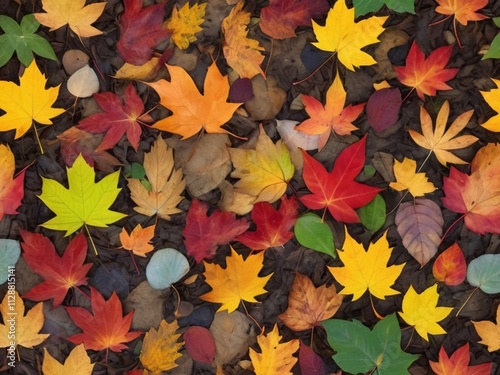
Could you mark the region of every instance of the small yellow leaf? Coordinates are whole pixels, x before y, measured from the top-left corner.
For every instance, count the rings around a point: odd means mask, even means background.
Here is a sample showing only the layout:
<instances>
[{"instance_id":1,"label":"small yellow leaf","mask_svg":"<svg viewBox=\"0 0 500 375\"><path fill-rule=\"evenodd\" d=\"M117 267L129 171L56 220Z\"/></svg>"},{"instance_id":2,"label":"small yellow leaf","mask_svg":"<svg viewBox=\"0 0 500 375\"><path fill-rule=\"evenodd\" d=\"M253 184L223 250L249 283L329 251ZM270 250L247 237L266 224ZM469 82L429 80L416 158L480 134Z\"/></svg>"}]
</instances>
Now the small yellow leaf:
<instances>
[{"instance_id":1,"label":"small yellow leaf","mask_svg":"<svg viewBox=\"0 0 500 375\"><path fill-rule=\"evenodd\" d=\"M154 236L155 229L155 225L143 228L140 223L131 231L130 236L125 229L126 228L122 228L122 231L119 236L121 242L124 249L132 251L136 255L143 257L145 257L147 253L151 252L154 248L150 243Z\"/></svg>"},{"instance_id":2,"label":"small yellow leaf","mask_svg":"<svg viewBox=\"0 0 500 375\"><path fill-rule=\"evenodd\" d=\"M480 91L483 98L488 104L497 114L492 117L484 123L480 125L484 127L484 128L493 132L500 132L500 79L495 79L491 78L495 84L497 88L493 89L489 91Z\"/></svg>"},{"instance_id":3,"label":"small yellow leaf","mask_svg":"<svg viewBox=\"0 0 500 375\"><path fill-rule=\"evenodd\" d=\"M432 182L429 182L425 173L416 173L416 161L406 158L401 162L394 160L394 173L396 178L396 182L391 182L388 186L398 191L402 191L408 189L409 193L414 197L421 197L436 190L436 188Z\"/></svg>"},{"instance_id":4,"label":"small yellow leaf","mask_svg":"<svg viewBox=\"0 0 500 375\"><path fill-rule=\"evenodd\" d=\"M171 17L166 26L172 33L171 40L181 49L187 49L190 43L196 41L195 34L203 29L200 26L204 21L206 7L207 3L199 4L195 4L191 7L189 7L189 2L179 9L175 5L173 8Z\"/></svg>"},{"instance_id":5,"label":"small yellow leaf","mask_svg":"<svg viewBox=\"0 0 500 375\"><path fill-rule=\"evenodd\" d=\"M144 64L140 66L133 65L129 63L124 63L120 68L115 74L112 78L118 79L122 79L144 81L148 82L154 79L160 69L163 65L159 63L161 58L155 57L148 61Z\"/></svg>"},{"instance_id":6,"label":"small yellow leaf","mask_svg":"<svg viewBox=\"0 0 500 375\"><path fill-rule=\"evenodd\" d=\"M70 353L64 362L64 364L62 364L52 357L47 349L44 347L44 356L42 368L43 374L48 375L91 375L93 370L94 364L91 363L91 360L86 351L83 343L75 347Z\"/></svg>"},{"instance_id":7,"label":"small yellow leaf","mask_svg":"<svg viewBox=\"0 0 500 375\"><path fill-rule=\"evenodd\" d=\"M478 343L488 346L488 351L491 352L496 351L500 349L500 304L497 308L496 319L496 324L490 321L472 321L477 332L481 339Z\"/></svg>"}]
</instances>

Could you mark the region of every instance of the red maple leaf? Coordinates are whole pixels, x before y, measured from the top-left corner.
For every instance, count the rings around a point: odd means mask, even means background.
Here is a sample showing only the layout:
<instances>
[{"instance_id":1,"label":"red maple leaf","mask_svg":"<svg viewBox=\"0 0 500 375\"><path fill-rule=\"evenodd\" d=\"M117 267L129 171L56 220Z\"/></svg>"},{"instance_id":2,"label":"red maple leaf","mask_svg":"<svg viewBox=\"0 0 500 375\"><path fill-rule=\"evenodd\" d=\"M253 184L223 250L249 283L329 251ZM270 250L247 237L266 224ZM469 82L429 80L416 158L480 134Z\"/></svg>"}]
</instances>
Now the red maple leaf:
<instances>
[{"instance_id":1,"label":"red maple leaf","mask_svg":"<svg viewBox=\"0 0 500 375\"><path fill-rule=\"evenodd\" d=\"M445 82L455 77L459 68L445 68L449 61L453 49L453 45L438 48L432 52L426 60L424 53L414 41L406 58L406 66L399 67L395 66L394 69L400 82L403 84L416 90L419 97L425 101L424 95L435 96L438 90L451 90L452 88Z\"/></svg>"},{"instance_id":2,"label":"red maple leaf","mask_svg":"<svg viewBox=\"0 0 500 375\"><path fill-rule=\"evenodd\" d=\"M142 334L140 331L129 332L134 312L133 311L123 317L122 314L122 304L115 291L111 296L108 301L94 288L90 286L91 294L91 304L93 315L86 309L81 307L64 307L75 324L84 331L66 338L76 345L83 343L86 350L111 350L115 352L120 352L128 347L124 343L130 342Z\"/></svg>"},{"instance_id":3,"label":"red maple leaf","mask_svg":"<svg viewBox=\"0 0 500 375\"><path fill-rule=\"evenodd\" d=\"M469 343L467 343L458 349L449 358L443 346L441 346L439 353L439 362L429 361L430 366L436 375L481 375L490 374L491 372L492 362L472 366L468 366L470 359Z\"/></svg>"},{"instance_id":4,"label":"red maple leaf","mask_svg":"<svg viewBox=\"0 0 500 375\"><path fill-rule=\"evenodd\" d=\"M134 65L142 65L151 59L153 55L155 47L161 42L167 39L171 33L163 24L163 19L165 15L165 4L159 4L150 6L143 8L141 0L124 0L124 12L119 22L120 32L120 37L117 46L118 52L124 61Z\"/></svg>"},{"instance_id":5,"label":"red maple leaf","mask_svg":"<svg viewBox=\"0 0 500 375\"><path fill-rule=\"evenodd\" d=\"M268 6L261 9L260 27L263 32L273 38L278 39L284 39L296 36L295 29L299 26L311 26L311 18L319 17L326 13L329 8L328 0L271 0Z\"/></svg>"},{"instance_id":6,"label":"red maple leaf","mask_svg":"<svg viewBox=\"0 0 500 375\"><path fill-rule=\"evenodd\" d=\"M0 221L5 214L13 215L18 213L17 208L22 204L22 200L24 197L24 185L25 169L14 178L9 181L6 180L0 176ZM1 167L6 168L2 164Z\"/></svg>"},{"instance_id":7,"label":"red maple leaf","mask_svg":"<svg viewBox=\"0 0 500 375\"><path fill-rule=\"evenodd\" d=\"M286 196L282 196L279 210L274 209L273 205L267 202L259 202L255 204L252 210L251 216L257 227L256 231L252 232L245 232L234 239L240 242L251 249L256 250L264 250L270 247L282 246L292 238L294 233L289 230L294 226L296 221L298 212L298 204L294 196L288 200Z\"/></svg>"},{"instance_id":8,"label":"red maple leaf","mask_svg":"<svg viewBox=\"0 0 500 375\"><path fill-rule=\"evenodd\" d=\"M200 200L194 199L190 207L186 217L186 224L183 230L184 242L188 254L194 257L195 261L198 263L205 259L210 259L214 257L218 245L227 244L240 234L246 231L250 227L245 218L237 219L235 213L223 212L217 209L209 216L207 216L208 206Z\"/></svg>"},{"instance_id":9,"label":"red maple leaf","mask_svg":"<svg viewBox=\"0 0 500 375\"><path fill-rule=\"evenodd\" d=\"M345 148L339 155L336 160L332 170L329 174L322 164L316 160L306 152L302 151L304 159L303 178L308 188L312 193L299 197L300 201L308 208L315 210L327 208L335 220L347 223L361 222L355 210L369 203L382 189L359 183L353 180L360 172L364 165L365 159L366 134L362 139Z\"/></svg>"},{"instance_id":10,"label":"red maple leaf","mask_svg":"<svg viewBox=\"0 0 500 375\"><path fill-rule=\"evenodd\" d=\"M23 298L27 298L34 301L42 301L54 298L53 307L59 306L63 301L69 289L73 287L77 287L81 285L87 285L87 279L86 275L92 266L92 263L84 264L88 248L87 241L83 233L78 234L68 245L62 256L58 255L51 241L46 237L40 234L32 233L21 229L20 233L23 240L22 247L24 251L23 256L30 268L45 279L41 284L36 285L23 295Z\"/></svg>"},{"instance_id":11,"label":"red maple leaf","mask_svg":"<svg viewBox=\"0 0 500 375\"><path fill-rule=\"evenodd\" d=\"M105 112L103 113L96 113L86 118L79 122L78 128L84 131L92 133L106 133L102 141L95 151L107 150L115 146L125 134L135 151L137 151L142 131L140 126L141 120L150 120L149 115L141 116L144 110L144 105L141 99L135 90L132 84L129 84L124 92L124 101L117 95L112 92L96 93L93 96L97 103Z\"/></svg>"}]
</instances>

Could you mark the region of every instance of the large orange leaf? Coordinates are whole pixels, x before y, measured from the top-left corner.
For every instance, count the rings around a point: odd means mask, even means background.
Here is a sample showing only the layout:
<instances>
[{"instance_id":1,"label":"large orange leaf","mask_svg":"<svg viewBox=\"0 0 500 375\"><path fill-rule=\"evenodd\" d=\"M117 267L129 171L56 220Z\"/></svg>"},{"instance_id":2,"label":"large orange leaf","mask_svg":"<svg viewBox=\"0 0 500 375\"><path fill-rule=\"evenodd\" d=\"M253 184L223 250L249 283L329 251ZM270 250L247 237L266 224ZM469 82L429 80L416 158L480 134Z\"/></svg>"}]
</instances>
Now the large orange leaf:
<instances>
[{"instance_id":1,"label":"large orange leaf","mask_svg":"<svg viewBox=\"0 0 500 375\"><path fill-rule=\"evenodd\" d=\"M433 361L429 361L429 364L436 375L484 375L491 374L492 362L469 366L470 357L469 344L468 342L459 348L450 356L446 353L444 346L442 344L439 353L439 357L437 362Z\"/></svg>"},{"instance_id":2,"label":"large orange leaf","mask_svg":"<svg viewBox=\"0 0 500 375\"><path fill-rule=\"evenodd\" d=\"M14 155L8 146L0 145L0 220L2 220L4 214L17 214L17 208L21 205L24 194L24 179L25 171L22 171L18 176L14 178L15 166L15 162Z\"/></svg>"},{"instance_id":3,"label":"large orange leaf","mask_svg":"<svg viewBox=\"0 0 500 375\"><path fill-rule=\"evenodd\" d=\"M453 15L455 23L457 21L464 26L467 25L468 21L478 21L483 20L488 18L488 17L475 12L481 9L488 4L488 0L435 0L440 5L434 10L438 13L449 16Z\"/></svg>"}]
</instances>

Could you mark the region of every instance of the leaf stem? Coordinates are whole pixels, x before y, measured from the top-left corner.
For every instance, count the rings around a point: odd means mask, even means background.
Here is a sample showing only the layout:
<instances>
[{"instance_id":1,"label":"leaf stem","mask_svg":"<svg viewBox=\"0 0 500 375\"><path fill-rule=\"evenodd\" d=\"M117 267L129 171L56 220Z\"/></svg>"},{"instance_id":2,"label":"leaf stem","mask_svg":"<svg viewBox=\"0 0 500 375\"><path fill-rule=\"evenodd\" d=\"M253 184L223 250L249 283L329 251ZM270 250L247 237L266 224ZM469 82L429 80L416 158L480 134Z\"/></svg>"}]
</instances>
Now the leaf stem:
<instances>
[{"instance_id":1,"label":"leaf stem","mask_svg":"<svg viewBox=\"0 0 500 375\"><path fill-rule=\"evenodd\" d=\"M95 253L96 256L98 256L98 252L96 246L89 230L87 225L84 222L84 226L88 235L90 241L93 249Z\"/></svg>"},{"instance_id":2,"label":"leaf stem","mask_svg":"<svg viewBox=\"0 0 500 375\"><path fill-rule=\"evenodd\" d=\"M446 231L442 237L440 243L441 244L444 240L444 239L452 228L461 220L465 217L468 212L467 212L463 214L460 217L454 221Z\"/></svg>"},{"instance_id":3,"label":"leaf stem","mask_svg":"<svg viewBox=\"0 0 500 375\"><path fill-rule=\"evenodd\" d=\"M174 313L174 315L177 319L179 316L179 311L181 300L180 295L178 291L175 287L176 286L171 285L172 289L173 289L177 296L177 305L176 309Z\"/></svg>"},{"instance_id":4,"label":"leaf stem","mask_svg":"<svg viewBox=\"0 0 500 375\"><path fill-rule=\"evenodd\" d=\"M134 266L138 275L140 275L140 270L139 272L138 266L137 264L132 250L129 251L129 252L131 256Z\"/></svg>"},{"instance_id":5,"label":"leaf stem","mask_svg":"<svg viewBox=\"0 0 500 375\"><path fill-rule=\"evenodd\" d=\"M38 144L42 155L44 154L44 150L40 140L38 132L36 126L36 124L33 124L33 126L36 138Z\"/></svg>"},{"instance_id":6,"label":"leaf stem","mask_svg":"<svg viewBox=\"0 0 500 375\"><path fill-rule=\"evenodd\" d=\"M384 319L384 316L380 315L375 308L372 296L373 295L369 294L370 301L372 309L376 317L381 320Z\"/></svg>"},{"instance_id":7,"label":"leaf stem","mask_svg":"<svg viewBox=\"0 0 500 375\"><path fill-rule=\"evenodd\" d=\"M476 291L480 288L478 287L476 287L471 293L459 309L456 314L455 317L458 317L460 313Z\"/></svg>"},{"instance_id":8,"label":"leaf stem","mask_svg":"<svg viewBox=\"0 0 500 375\"><path fill-rule=\"evenodd\" d=\"M247 316L256 324L259 329L262 334L264 329L249 313L243 300L242 299L241 303L244 309Z\"/></svg>"},{"instance_id":9,"label":"leaf stem","mask_svg":"<svg viewBox=\"0 0 500 375\"><path fill-rule=\"evenodd\" d=\"M311 73L303 79L300 80L292 83L294 86L304 82L310 78L315 74L328 62L337 54L335 53L334 53L326 59L322 64Z\"/></svg>"},{"instance_id":10,"label":"leaf stem","mask_svg":"<svg viewBox=\"0 0 500 375\"><path fill-rule=\"evenodd\" d=\"M415 327L413 325L412 329L413 328L409 339L407 344L403 350L404 351L406 351L410 345L411 342L415 331Z\"/></svg>"}]
</instances>

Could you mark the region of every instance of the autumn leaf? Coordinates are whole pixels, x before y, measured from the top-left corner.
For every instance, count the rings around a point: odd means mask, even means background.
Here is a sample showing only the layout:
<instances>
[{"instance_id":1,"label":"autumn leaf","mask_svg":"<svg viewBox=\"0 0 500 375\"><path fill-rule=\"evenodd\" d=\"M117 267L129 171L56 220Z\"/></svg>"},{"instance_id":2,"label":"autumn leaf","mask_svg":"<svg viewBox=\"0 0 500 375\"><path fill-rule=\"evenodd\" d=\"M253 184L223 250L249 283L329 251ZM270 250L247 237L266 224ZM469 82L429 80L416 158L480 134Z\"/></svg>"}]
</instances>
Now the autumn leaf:
<instances>
[{"instance_id":1,"label":"autumn leaf","mask_svg":"<svg viewBox=\"0 0 500 375\"><path fill-rule=\"evenodd\" d=\"M11 326L10 322L15 321L15 346L21 346L30 349L39 344L49 337L49 334L43 334L39 333L44 324L43 302L38 303L29 310L25 317L25 307L23 299L19 295L17 291L12 291L9 289L5 295L0 306L0 310L4 324L0 323L0 348L10 348L12 340L9 337L9 330ZM14 321L12 316L15 316Z\"/></svg>"},{"instance_id":2,"label":"autumn leaf","mask_svg":"<svg viewBox=\"0 0 500 375\"><path fill-rule=\"evenodd\" d=\"M214 303L222 303L217 311L221 311L226 310L230 313L236 310L242 301L257 303L256 297L267 292L264 287L272 275L272 273L266 276L260 277L258 276L262 269L263 265L264 252L260 252L255 254L250 255L245 259L231 247L231 255L226 258L226 268L222 268L220 265L203 262L205 269L204 276L206 281L213 290L199 297L203 300Z\"/></svg>"},{"instance_id":3,"label":"autumn leaf","mask_svg":"<svg viewBox=\"0 0 500 375\"><path fill-rule=\"evenodd\" d=\"M415 5L413 0L353 0L353 5L356 11L356 17L362 16L369 13L378 12L386 4L387 8L395 12L402 13L404 12L415 13Z\"/></svg>"},{"instance_id":4,"label":"autumn leaf","mask_svg":"<svg viewBox=\"0 0 500 375\"><path fill-rule=\"evenodd\" d=\"M63 108L56 108L52 107L58 97L60 84L59 86L44 89L47 81L38 68L35 60L25 70L23 74L19 79L20 84L18 85L13 82L4 81L0 81L0 108L7 113L0 117L0 131L4 131L15 130L15 134L14 139L17 139L26 133L32 125L33 121L45 125L52 125L51 119L65 112Z\"/></svg>"},{"instance_id":5,"label":"autumn leaf","mask_svg":"<svg viewBox=\"0 0 500 375\"><path fill-rule=\"evenodd\" d=\"M174 4L171 17L166 24L167 29L172 32L171 38L175 45L181 49L187 49L190 43L196 41L195 34L203 30L200 25L204 22L205 13L207 4L206 3L200 4L194 4L191 8L187 2L186 4L179 9Z\"/></svg>"},{"instance_id":6,"label":"autumn leaf","mask_svg":"<svg viewBox=\"0 0 500 375\"><path fill-rule=\"evenodd\" d=\"M159 136L151 148L150 152L145 154L144 159L144 167L148 181L151 185L150 191L143 185L139 179L131 178L127 179L132 199L138 206L133 209L146 216L152 216L156 214L161 218L165 220L170 220L171 215L182 212L176 207L183 198L181 195L185 188L185 183L183 176L182 169L174 169L173 151L167 147L165 140Z\"/></svg>"},{"instance_id":7,"label":"autumn leaf","mask_svg":"<svg viewBox=\"0 0 500 375\"><path fill-rule=\"evenodd\" d=\"M221 73L214 62L208 69L204 84L203 96L199 91L189 74L181 67L166 65L171 77L171 81L161 80L155 82L145 83L154 89L160 95L160 104L174 112L171 116L156 122L152 127L165 131L181 135L183 139L191 137L203 129L208 133L232 133L220 127L230 120L233 114L241 103L227 103L230 88L228 78Z\"/></svg>"},{"instance_id":8,"label":"autumn leaf","mask_svg":"<svg viewBox=\"0 0 500 375\"><path fill-rule=\"evenodd\" d=\"M275 324L272 331L266 335L263 333L256 338L262 353L259 353L250 347L249 350L249 355L256 375L276 374L285 375L292 375L291 371L298 359L292 355L299 349L300 342L297 338L287 342L281 343L282 336L280 335L277 324Z\"/></svg>"},{"instance_id":9,"label":"autumn leaf","mask_svg":"<svg viewBox=\"0 0 500 375\"><path fill-rule=\"evenodd\" d=\"M321 322L332 317L341 306L343 297L337 293L334 284L328 287L324 284L316 288L312 281L306 276L296 272L288 297L288 305L287 310L277 316L279 319L284 322L287 327L295 331L300 331L310 329L320 325Z\"/></svg>"},{"instance_id":10,"label":"autumn leaf","mask_svg":"<svg viewBox=\"0 0 500 375\"><path fill-rule=\"evenodd\" d=\"M497 88L493 89L489 91L480 91L483 98L486 102L497 114L493 116L485 122L480 125L489 131L496 132L500 132L500 102L499 98L500 88L500 79L490 78L495 84Z\"/></svg>"},{"instance_id":11,"label":"autumn leaf","mask_svg":"<svg viewBox=\"0 0 500 375\"><path fill-rule=\"evenodd\" d=\"M146 369L154 374L158 374L163 371L167 371L177 367L178 365L175 361L183 355L179 351L183 345L183 341L179 339L181 334L176 332L179 328L176 319L172 323L168 323L164 320L162 320L157 330L152 327L145 335L142 346L140 356L140 360L142 364Z\"/></svg>"},{"instance_id":12,"label":"autumn leaf","mask_svg":"<svg viewBox=\"0 0 500 375\"><path fill-rule=\"evenodd\" d=\"M391 182L388 186L398 191L403 191L408 189L408 192L414 197L421 197L428 193L431 193L437 189L432 182L430 182L424 172L420 173L416 172L416 161L405 157L401 163L395 159L393 165L396 182Z\"/></svg>"},{"instance_id":13,"label":"autumn leaf","mask_svg":"<svg viewBox=\"0 0 500 375\"><path fill-rule=\"evenodd\" d=\"M435 8L436 13L439 13L448 16L454 15L454 22L458 22L464 26L466 26L469 21L478 21L483 20L488 18L488 17L475 12L481 9L488 4L488 0L435 0L439 5Z\"/></svg>"},{"instance_id":14,"label":"autumn leaf","mask_svg":"<svg viewBox=\"0 0 500 375\"><path fill-rule=\"evenodd\" d=\"M422 134L410 129L409 133L413 140L420 146L434 153L441 164L447 167L447 163L460 164L468 164L449 151L464 148L469 146L478 140L477 137L470 135L457 136L467 125L474 111L470 110L461 114L455 119L447 130L446 129L450 109L448 100L446 100L439 111L436 120L436 125L433 131L432 119L429 114L423 106L420 107L420 121L422 129Z\"/></svg>"},{"instance_id":15,"label":"autumn leaf","mask_svg":"<svg viewBox=\"0 0 500 375\"><path fill-rule=\"evenodd\" d=\"M279 209L275 210L273 206L267 202L260 202L255 204L251 212L252 219L258 228L253 232L246 232L236 237L235 240L240 242L253 250L264 250L270 247L284 246L294 235L291 230L296 221L298 213L298 203L295 197L288 198L283 195Z\"/></svg>"},{"instance_id":16,"label":"autumn leaf","mask_svg":"<svg viewBox=\"0 0 500 375\"><path fill-rule=\"evenodd\" d=\"M90 287L91 294L90 296L93 315L84 307L64 307L73 321L84 332L67 337L68 340L76 345L83 343L86 350L94 350L99 351L104 349L119 352L128 348L124 343L130 342L142 334L142 332L135 331L129 332L134 312L130 312L126 316L122 316L122 303L114 290L108 301L94 288Z\"/></svg>"},{"instance_id":17,"label":"autumn leaf","mask_svg":"<svg viewBox=\"0 0 500 375\"><path fill-rule=\"evenodd\" d=\"M154 250L154 246L150 244L155 234L155 224L144 228L143 229L140 223L132 230L129 235L124 227L119 236L123 248L127 250L132 251L136 256L146 257L146 254Z\"/></svg>"},{"instance_id":18,"label":"autumn leaf","mask_svg":"<svg viewBox=\"0 0 500 375\"><path fill-rule=\"evenodd\" d=\"M83 344L80 344L73 348L65 360L63 365L53 357L50 354L46 347L44 350L44 357L42 367L43 374L50 375L65 375L69 374L80 375L91 375L95 364L91 364L91 360L86 351Z\"/></svg>"},{"instance_id":19,"label":"autumn leaf","mask_svg":"<svg viewBox=\"0 0 500 375\"><path fill-rule=\"evenodd\" d=\"M214 360L216 353L216 346L214 338L209 329L201 326L195 326L191 325L184 333L183 335L185 342L186 352L196 361L211 365Z\"/></svg>"},{"instance_id":20,"label":"autumn leaf","mask_svg":"<svg viewBox=\"0 0 500 375\"><path fill-rule=\"evenodd\" d=\"M53 298L53 308L59 306L63 301L69 289L75 287L82 285L87 285L87 278L86 276L93 264L89 263L84 264L87 255L88 245L84 233L79 234L70 241L62 256L59 256L52 242L46 237L40 234L19 230L23 240L22 247L24 251L23 256L30 268L36 273L43 277L45 281L36 285L23 295L23 297L34 301L43 301Z\"/></svg>"},{"instance_id":21,"label":"autumn leaf","mask_svg":"<svg viewBox=\"0 0 500 375\"><path fill-rule=\"evenodd\" d=\"M264 59L264 55L260 52L265 50L259 45L259 41L247 37L247 27L250 21L251 13L243 10L244 2L239 1L234 7L226 18L223 19L221 26L222 32L224 36L223 51L227 64L239 74L240 78L251 78L258 74L265 75L260 66Z\"/></svg>"},{"instance_id":22,"label":"autumn leaf","mask_svg":"<svg viewBox=\"0 0 500 375\"><path fill-rule=\"evenodd\" d=\"M326 366L324 361L321 356L314 352L312 348L306 345L301 341L300 345L299 354L299 362L301 373L304 375L327 375ZM342 373L340 372L332 375L339 375Z\"/></svg>"},{"instance_id":23,"label":"autumn leaf","mask_svg":"<svg viewBox=\"0 0 500 375\"><path fill-rule=\"evenodd\" d=\"M439 255L434 262L432 269L432 273L437 280L443 282L447 285L453 286L461 284L465 280L467 272L466 261L462 250L458 244L454 243Z\"/></svg>"},{"instance_id":24,"label":"autumn leaf","mask_svg":"<svg viewBox=\"0 0 500 375\"><path fill-rule=\"evenodd\" d=\"M449 46L441 47L431 52L427 60L424 54L416 42L414 41L407 56L406 62L406 66L395 66L394 69L400 82L416 91L421 100L425 100L424 95L435 96L438 90L450 90L453 88L445 83L455 77L459 69L457 68L445 68L450 58L453 49L453 45Z\"/></svg>"},{"instance_id":25,"label":"autumn leaf","mask_svg":"<svg viewBox=\"0 0 500 375\"><path fill-rule=\"evenodd\" d=\"M327 267L334 277L344 288L338 293L344 295L353 295L353 301L357 300L367 291L375 297L384 300L386 296L390 296L400 294L400 292L391 288L400 275L406 263L395 265L387 266L393 249L389 246L387 238L387 232L377 241L370 244L366 252L362 245L353 239L345 227L345 240L342 249L338 251L338 255L344 266L342 267Z\"/></svg>"},{"instance_id":26,"label":"autumn leaf","mask_svg":"<svg viewBox=\"0 0 500 375\"><path fill-rule=\"evenodd\" d=\"M71 168L67 168L68 182L69 189L57 181L42 177L42 193L38 196L57 216L39 225L54 230L65 230L68 236L84 226L106 227L128 215L109 209L122 189L116 187L119 179L119 171L113 172L95 183L95 171L85 161L80 154Z\"/></svg>"},{"instance_id":27,"label":"autumn leaf","mask_svg":"<svg viewBox=\"0 0 500 375\"><path fill-rule=\"evenodd\" d=\"M486 345L489 352L496 351L500 349L500 305L498 305L496 313L496 324L490 321L485 320L483 321L472 321L473 325L481 339L480 344Z\"/></svg>"},{"instance_id":28,"label":"autumn leaf","mask_svg":"<svg viewBox=\"0 0 500 375\"><path fill-rule=\"evenodd\" d=\"M241 179L234 185L237 192L246 194L257 198L253 203L262 202L275 203L286 191L288 181L293 177L294 171L294 165L292 164L289 152L284 142L280 139L274 144L260 124L260 133L254 150L231 148L229 149L231 160L234 166L235 170L231 173L231 177Z\"/></svg>"},{"instance_id":29,"label":"autumn leaf","mask_svg":"<svg viewBox=\"0 0 500 375\"><path fill-rule=\"evenodd\" d=\"M104 10L107 2L89 4L85 6L85 0L42 0L42 6L46 13L35 13L34 15L38 22L43 25L49 27L51 31L61 28L67 24L74 33L81 37L90 37L102 34L103 32L90 25L100 17Z\"/></svg>"},{"instance_id":30,"label":"autumn leaf","mask_svg":"<svg viewBox=\"0 0 500 375\"><path fill-rule=\"evenodd\" d=\"M324 147L328 140L331 132L341 135L349 135L358 128L351 123L360 115L363 110L365 103L354 105L350 104L344 108L347 96L339 75L338 72L332 84L329 88L326 95L326 103L324 107L321 102L311 96L305 95L300 95L306 111L311 118L304 121L294 129L310 135L316 134L320 136L318 146L319 152Z\"/></svg>"},{"instance_id":31,"label":"autumn leaf","mask_svg":"<svg viewBox=\"0 0 500 375\"><path fill-rule=\"evenodd\" d=\"M464 374L471 375L485 375L491 373L492 362L469 366L470 354L469 344L468 342L459 348L449 357L442 344L440 348L438 361L429 361L429 365L436 375L460 375Z\"/></svg>"},{"instance_id":32,"label":"autumn leaf","mask_svg":"<svg viewBox=\"0 0 500 375\"><path fill-rule=\"evenodd\" d=\"M329 174L323 165L304 151L302 152L304 160L303 178L307 187L313 194L307 194L299 197L300 201L308 208L315 210L327 208L335 220L347 223L361 222L355 210L369 203L382 189L359 183L354 180L361 171L365 161L365 155L366 135L361 140L345 148L339 155L336 160L332 170Z\"/></svg>"},{"instance_id":33,"label":"autumn leaf","mask_svg":"<svg viewBox=\"0 0 500 375\"><path fill-rule=\"evenodd\" d=\"M22 200L24 197L24 181L25 171L20 172L14 179L15 167L15 159L13 154L8 145L0 144L0 221L5 214L13 215L18 213L17 208L22 204Z\"/></svg>"},{"instance_id":34,"label":"autumn leaf","mask_svg":"<svg viewBox=\"0 0 500 375\"><path fill-rule=\"evenodd\" d=\"M433 335L446 334L446 332L438 323L447 317L453 309L452 307L437 307L439 295L437 291L437 284L434 284L419 294L415 290L411 284L403 298L402 307L402 312L398 312L401 317L408 325L413 326L418 334L427 341L429 341L429 334Z\"/></svg>"},{"instance_id":35,"label":"autumn leaf","mask_svg":"<svg viewBox=\"0 0 500 375\"><path fill-rule=\"evenodd\" d=\"M375 59L369 54L361 50L365 46L379 42L378 37L384 30L383 25L388 17L379 17L373 16L355 23L355 8L347 8L345 0L338 0L329 11L326 20L325 26L321 26L313 20L312 23L313 29L317 42L311 43L318 48L324 51L337 53L338 59L347 69L354 71L355 67L372 65L376 63Z\"/></svg>"}]
</instances>

